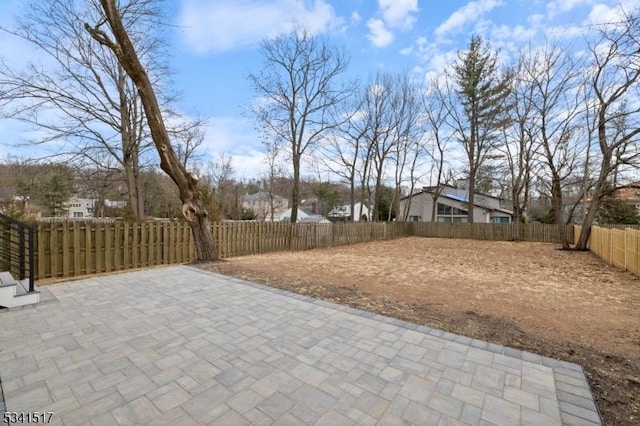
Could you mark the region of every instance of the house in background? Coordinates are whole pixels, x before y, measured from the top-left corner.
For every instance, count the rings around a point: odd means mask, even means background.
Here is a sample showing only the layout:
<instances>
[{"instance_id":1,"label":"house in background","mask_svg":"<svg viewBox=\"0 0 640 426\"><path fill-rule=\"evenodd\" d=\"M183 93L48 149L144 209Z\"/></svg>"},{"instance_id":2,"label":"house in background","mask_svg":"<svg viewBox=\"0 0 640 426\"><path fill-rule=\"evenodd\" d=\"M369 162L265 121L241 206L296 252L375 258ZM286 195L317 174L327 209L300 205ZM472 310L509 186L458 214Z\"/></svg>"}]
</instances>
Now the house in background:
<instances>
[{"instance_id":1,"label":"house in background","mask_svg":"<svg viewBox=\"0 0 640 426\"><path fill-rule=\"evenodd\" d=\"M322 216L314 214L310 214L299 208L298 207L297 214L297 223L331 223L330 221ZM291 220L292 209L290 208L282 213L279 217L279 221L284 222L290 222Z\"/></svg>"},{"instance_id":2,"label":"house in background","mask_svg":"<svg viewBox=\"0 0 640 426\"><path fill-rule=\"evenodd\" d=\"M400 199L400 213L408 211L408 221L425 222L467 222L468 204L468 191L465 180L459 180L457 186L443 185L436 187L424 187L421 191ZM474 202L473 218L475 223L511 223L513 215L511 211L501 208L500 199L486 194L474 193ZM438 189L442 189L440 194L434 201L434 197ZM435 217L431 216L435 211Z\"/></svg>"},{"instance_id":3,"label":"house in background","mask_svg":"<svg viewBox=\"0 0 640 426\"><path fill-rule=\"evenodd\" d=\"M82 198L76 195L72 195L68 200L65 207L66 211L66 217L73 218L94 218L94 208L96 201L95 199Z\"/></svg>"},{"instance_id":4,"label":"house in background","mask_svg":"<svg viewBox=\"0 0 640 426\"><path fill-rule=\"evenodd\" d=\"M272 221L271 209L272 198L273 196L273 220L276 221L288 207L289 203L287 199L281 196L264 191L260 191L253 194L247 194L242 197L242 209L253 212L257 220Z\"/></svg>"},{"instance_id":5,"label":"house in background","mask_svg":"<svg viewBox=\"0 0 640 426\"><path fill-rule=\"evenodd\" d=\"M622 201L626 204L634 207L640 215L640 188L632 187L626 187L624 188L618 188L612 193L612 197ZM638 183L635 184L638 185Z\"/></svg>"},{"instance_id":6,"label":"house in background","mask_svg":"<svg viewBox=\"0 0 640 426\"><path fill-rule=\"evenodd\" d=\"M343 204L333 208L328 214L327 217L333 222L342 222L351 221L352 214L351 211L351 204ZM355 216L353 220L356 222L362 220L363 215L366 219L363 220L371 220L371 212L369 207L360 202L354 203L354 210Z\"/></svg>"}]
</instances>

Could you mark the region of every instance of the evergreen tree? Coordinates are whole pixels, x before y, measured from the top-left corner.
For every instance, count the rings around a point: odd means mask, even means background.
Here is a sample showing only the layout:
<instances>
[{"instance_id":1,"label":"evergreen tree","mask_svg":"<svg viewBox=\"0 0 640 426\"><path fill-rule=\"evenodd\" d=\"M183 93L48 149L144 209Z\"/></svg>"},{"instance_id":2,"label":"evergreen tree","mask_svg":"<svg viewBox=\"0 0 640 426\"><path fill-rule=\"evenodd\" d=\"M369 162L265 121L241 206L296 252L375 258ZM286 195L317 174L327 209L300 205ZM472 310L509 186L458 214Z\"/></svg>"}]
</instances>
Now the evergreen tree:
<instances>
[{"instance_id":1,"label":"evergreen tree","mask_svg":"<svg viewBox=\"0 0 640 426\"><path fill-rule=\"evenodd\" d=\"M51 168L42 175L38 177L33 189L36 197L47 211L50 216L61 216L65 214L67 210L65 204L74 192L73 175L68 167L60 164L53 164Z\"/></svg>"},{"instance_id":2,"label":"evergreen tree","mask_svg":"<svg viewBox=\"0 0 640 426\"><path fill-rule=\"evenodd\" d=\"M502 129L507 123L507 118L506 112L508 108L507 99L510 92L511 72L503 72L498 68L497 53L492 50L489 44L484 42L480 36L473 36L467 50L458 53L458 59L453 65L453 78L456 85L457 103L460 107L451 106L451 115L456 135L463 146L467 156L469 174L468 191L468 221L473 222L473 214L474 194L478 172L487 159L491 158L497 144L498 130Z\"/></svg>"}]
</instances>

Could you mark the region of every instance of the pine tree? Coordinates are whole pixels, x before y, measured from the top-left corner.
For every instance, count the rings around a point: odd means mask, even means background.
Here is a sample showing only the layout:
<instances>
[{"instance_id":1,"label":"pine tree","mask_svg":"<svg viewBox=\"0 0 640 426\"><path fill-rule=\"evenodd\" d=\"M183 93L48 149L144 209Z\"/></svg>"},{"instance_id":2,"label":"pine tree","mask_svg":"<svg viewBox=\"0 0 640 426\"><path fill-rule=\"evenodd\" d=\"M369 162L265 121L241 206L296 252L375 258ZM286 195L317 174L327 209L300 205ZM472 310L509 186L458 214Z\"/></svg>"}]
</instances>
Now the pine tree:
<instances>
[{"instance_id":1,"label":"pine tree","mask_svg":"<svg viewBox=\"0 0 640 426\"><path fill-rule=\"evenodd\" d=\"M484 163L495 155L494 151L497 144L498 131L506 125L508 117L505 113L508 109L507 99L510 91L511 81L511 71L503 72L499 69L497 53L493 51L489 44L484 42L480 36L472 36L468 49L458 53L458 59L453 65L453 78L457 88L456 92L459 105L452 107L452 116L458 139L462 144L467 155L469 175L468 180L468 222L473 222L474 202L474 194L478 171Z\"/></svg>"}]
</instances>

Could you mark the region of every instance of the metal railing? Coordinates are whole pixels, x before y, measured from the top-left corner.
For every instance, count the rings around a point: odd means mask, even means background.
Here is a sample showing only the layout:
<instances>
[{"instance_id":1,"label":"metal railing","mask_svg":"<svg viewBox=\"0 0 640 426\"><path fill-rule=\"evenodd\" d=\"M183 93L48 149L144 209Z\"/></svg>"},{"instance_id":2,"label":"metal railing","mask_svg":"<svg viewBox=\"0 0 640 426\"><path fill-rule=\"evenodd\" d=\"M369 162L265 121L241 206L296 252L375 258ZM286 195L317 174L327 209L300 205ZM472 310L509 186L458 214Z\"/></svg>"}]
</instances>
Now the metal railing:
<instances>
[{"instance_id":1,"label":"metal railing","mask_svg":"<svg viewBox=\"0 0 640 426\"><path fill-rule=\"evenodd\" d=\"M27 279L29 282L29 292L35 291L35 268L36 232L34 228L30 226L5 215L0 213L0 271L6 271L10 272L21 281Z\"/></svg>"}]
</instances>

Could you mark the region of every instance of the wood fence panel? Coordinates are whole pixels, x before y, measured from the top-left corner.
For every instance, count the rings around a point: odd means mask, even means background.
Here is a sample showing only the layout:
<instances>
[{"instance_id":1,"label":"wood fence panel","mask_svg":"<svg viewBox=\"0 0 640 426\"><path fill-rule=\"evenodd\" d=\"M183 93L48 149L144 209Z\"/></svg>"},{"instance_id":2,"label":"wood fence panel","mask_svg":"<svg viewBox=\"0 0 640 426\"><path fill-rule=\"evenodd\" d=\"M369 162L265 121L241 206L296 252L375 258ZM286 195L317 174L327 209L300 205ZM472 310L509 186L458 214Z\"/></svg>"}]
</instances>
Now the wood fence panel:
<instances>
[{"instance_id":1,"label":"wood fence panel","mask_svg":"<svg viewBox=\"0 0 640 426\"><path fill-rule=\"evenodd\" d=\"M624 230L612 229L610 230L611 250L611 264L619 268L626 269L626 252L625 247L626 241L625 234L626 234Z\"/></svg>"},{"instance_id":2,"label":"wood fence panel","mask_svg":"<svg viewBox=\"0 0 640 426\"><path fill-rule=\"evenodd\" d=\"M63 224L58 224L53 228L51 234L51 251L52 255L51 270L51 276L62 276L62 266L61 266L64 261L64 253L61 246L61 236L62 232L61 225Z\"/></svg>"},{"instance_id":3,"label":"wood fence panel","mask_svg":"<svg viewBox=\"0 0 640 426\"><path fill-rule=\"evenodd\" d=\"M593 226L591 229L588 247L592 252L609 264L631 272L640 276L640 230L629 228L623 230L616 227L603 228L599 226ZM574 240L577 240L580 231L580 227L576 226Z\"/></svg>"},{"instance_id":4,"label":"wood fence panel","mask_svg":"<svg viewBox=\"0 0 640 426\"><path fill-rule=\"evenodd\" d=\"M161 265L165 263L165 259L163 257L164 253L163 252L163 232L166 227L164 224L158 222L154 222L155 232L156 242L155 240L156 253L156 257L153 265Z\"/></svg>"},{"instance_id":5,"label":"wood fence panel","mask_svg":"<svg viewBox=\"0 0 640 426\"><path fill-rule=\"evenodd\" d=\"M166 221L118 222L77 221L69 222L62 221L38 224L37 279L87 275L128 269L189 262L195 259L195 247L189 224L185 222ZM320 224L312 223L295 224L276 222L224 222L211 224L220 258L288 250L305 250L411 236L517 241L521 240L539 242L560 243L561 227L554 225L529 224L447 223L410 222L369 222ZM638 272L638 246L640 239L640 231L608 229L593 227L589 248L608 262ZM566 226L566 238L574 244L581 228Z\"/></svg>"},{"instance_id":6,"label":"wood fence panel","mask_svg":"<svg viewBox=\"0 0 640 426\"><path fill-rule=\"evenodd\" d=\"M633 229L625 229L625 246L626 250L625 254L626 258L626 269L635 274L640 276L640 230Z\"/></svg>"},{"instance_id":7,"label":"wood fence panel","mask_svg":"<svg viewBox=\"0 0 640 426\"><path fill-rule=\"evenodd\" d=\"M105 253L104 272L108 273L113 271L114 264L113 259L113 251L114 237L112 228L109 224L105 224L104 229L104 236L105 242L104 247Z\"/></svg>"},{"instance_id":8,"label":"wood fence panel","mask_svg":"<svg viewBox=\"0 0 640 426\"><path fill-rule=\"evenodd\" d=\"M62 276L70 276L69 272L72 256L70 241L70 231L68 222L63 222L61 230L61 243L62 262L61 260L62 268Z\"/></svg>"},{"instance_id":9,"label":"wood fence panel","mask_svg":"<svg viewBox=\"0 0 640 426\"><path fill-rule=\"evenodd\" d=\"M130 232L129 228L131 224L128 222L124 222L122 231L123 253L123 257L122 270L126 270L131 268L131 259Z\"/></svg>"},{"instance_id":10,"label":"wood fence panel","mask_svg":"<svg viewBox=\"0 0 640 426\"><path fill-rule=\"evenodd\" d=\"M130 239L131 249L131 268L139 268L141 264L141 244L140 240L141 230L141 225L138 221L131 224L131 235Z\"/></svg>"},{"instance_id":11,"label":"wood fence panel","mask_svg":"<svg viewBox=\"0 0 640 426\"><path fill-rule=\"evenodd\" d=\"M87 222L84 224L84 228L85 252L85 265L84 274L91 274L95 273L95 263L96 255L93 236L91 230L91 223Z\"/></svg>"}]
</instances>

